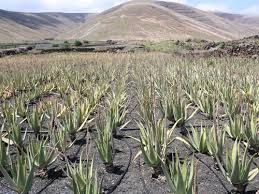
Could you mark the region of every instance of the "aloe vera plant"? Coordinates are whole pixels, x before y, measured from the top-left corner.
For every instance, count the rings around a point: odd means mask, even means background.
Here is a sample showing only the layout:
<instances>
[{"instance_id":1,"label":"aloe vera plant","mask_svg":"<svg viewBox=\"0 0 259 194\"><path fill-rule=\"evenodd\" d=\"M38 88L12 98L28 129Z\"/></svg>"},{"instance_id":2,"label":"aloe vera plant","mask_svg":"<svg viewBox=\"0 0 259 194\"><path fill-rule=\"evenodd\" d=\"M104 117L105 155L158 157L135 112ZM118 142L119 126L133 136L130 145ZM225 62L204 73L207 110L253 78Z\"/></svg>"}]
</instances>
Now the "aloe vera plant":
<instances>
[{"instance_id":1,"label":"aloe vera plant","mask_svg":"<svg viewBox=\"0 0 259 194\"><path fill-rule=\"evenodd\" d=\"M113 132L113 136L114 134L116 137L117 132L116 131L118 127L122 126L126 116L127 112L125 104L126 98L126 93L121 93L117 94L113 94L111 100L108 100L108 113L107 118L108 116L111 120L111 128ZM117 95L119 96L116 96Z\"/></svg>"},{"instance_id":2,"label":"aloe vera plant","mask_svg":"<svg viewBox=\"0 0 259 194\"><path fill-rule=\"evenodd\" d=\"M199 97L197 100L197 104L200 110L204 113L205 113L208 118L211 119L213 118L215 106L216 104L216 99L213 95L205 93L204 91Z\"/></svg>"},{"instance_id":3,"label":"aloe vera plant","mask_svg":"<svg viewBox=\"0 0 259 194\"><path fill-rule=\"evenodd\" d=\"M242 100L239 93L236 90L233 86L222 86L220 92L221 98L226 115L227 115L232 118L241 113L241 105Z\"/></svg>"},{"instance_id":4,"label":"aloe vera plant","mask_svg":"<svg viewBox=\"0 0 259 194\"><path fill-rule=\"evenodd\" d=\"M241 90L242 95L244 96L244 100L248 103L253 104L256 99L256 95L257 91L256 84L255 85L256 81L254 79L252 84L249 80L245 80L243 86Z\"/></svg>"},{"instance_id":5,"label":"aloe vera plant","mask_svg":"<svg viewBox=\"0 0 259 194\"><path fill-rule=\"evenodd\" d=\"M108 120L100 124L99 122L97 125L97 132L96 145L100 156L104 164L107 171L109 172L113 172L113 168L114 150L114 142L112 133L110 120Z\"/></svg>"},{"instance_id":6,"label":"aloe vera plant","mask_svg":"<svg viewBox=\"0 0 259 194\"><path fill-rule=\"evenodd\" d=\"M148 122L146 121L153 122L155 119L155 115L154 113L156 109L155 92L152 90L154 90L151 86L150 88L146 87L142 87L138 89L141 91L138 91L138 98L139 108L138 112L143 123L144 122Z\"/></svg>"},{"instance_id":7,"label":"aloe vera plant","mask_svg":"<svg viewBox=\"0 0 259 194\"><path fill-rule=\"evenodd\" d=\"M189 133L188 137L178 137L176 138L192 148L195 152L197 152L207 154L209 153L208 146L208 142L207 144L208 138L207 129L206 129L201 126L200 131L199 133L198 130L193 127L192 127L191 131L193 132L191 134Z\"/></svg>"},{"instance_id":8,"label":"aloe vera plant","mask_svg":"<svg viewBox=\"0 0 259 194\"><path fill-rule=\"evenodd\" d=\"M225 142L225 131L222 130L218 131L217 132L213 126L208 132L207 139L207 145L209 153L209 154L215 158L218 157L219 160L222 161L223 154L224 150Z\"/></svg>"},{"instance_id":9,"label":"aloe vera plant","mask_svg":"<svg viewBox=\"0 0 259 194\"><path fill-rule=\"evenodd\" d=\"M0 130L0 166L1 166L6 169L7 169L8 165L8 161L7 150L5 145L1 138L2 138L2 135Z\"/></svg>"},{"instance_id":10,"label":"aloe vera plant","mask_svg":"<svg viewBox=\"0 0 259 194\"><path fill-rule=\"evenodd\" d=\"M27 133L27 129L24 131L23 132L21 128L15 121L11 126L7 125L8 138L10 142L10 144L14 144L16 146L20 153L24 151L24 142L26 138Z\"/></svg>"},{"instance_id":11,"label":"aloe vera plant","mask_svg":"<svg viewBox=\"0 0 259 194\"><path fill-rule=\"evenodd\" d=\"M68 149L72 147L74 142L71 142L69 139L69 137L67 131L66 131L62 129L57 129L56 131L54 128L50 134L51 134L51 139L52 143L56 149L63 154L65 154Z\"/></svg>"},{"instance_id":12,"label":"aloe vera plant","mask_svg":"<svg viewBox=\"0 0 259 194\"><path fill-rule=\"evenodd\" d=\"M64 94L62 93L61 95L63 96L64 102L66 106L66 107L71 108L75 106L75 105L78 101L78 94L76 92L72 92L72 93L68 95L69 94L64 93Z\"/></svg>"},{"instance_id":13,"label":"aloe vera plant","mask_svg":"<svg viewBox=\"0 0 259 194\"><path fill-rule=\"evenodd\" d=\"M245 139L249 145L249 148L252 149L257 152L258 150L259 152L259 120L255 113L252 113L246 120L246 122L244 132Z\"/></svg>"},{"instance_id":14,"label":"aloe vera plant","mask_svg":"<svg viewBox=\"0 0 259 194\"><path fill-rule=\"evenodd\" d=\"M12 121L13 108L10 103L2 103L1 106L1 115L7 122L11 123Z\"/></svg>"},{"instance_id":15,"label":"aloe vera plant","mask_svg":"<svg viewBox=\"0 0 259 194\"><path fill-rule=\"evenodd\" d=\"M86 122L88 120L91 113L93 109L92 106L87 98L86 99L78 103L78 105L75 109L75 113L76 111L78 116L77 121L78 122L77 125L78 126L82 128ZM89 120L88 122L90 122Z\"/></svg>"},{"instance_id":16,"label":"aloe vera plant","mask_svg":"<svg viewBox=\"0 0 259 194\"><path fill-rule=\"evenodd\" d=\"M94 119L88 120L91 112L90 105L91 104L84 105L86 104L81 104L81 106L77 107L75 107L75 110L71 112L67 112L64 119L62 123L63 128L67 131L70 136L72 142L73 141L77 138L76 137L77 132L81 131L85 125L85 124L89 123Z\"/></svg>"},{"instance_id":17,"label":"aloe vera plant","mask_svg":"<svg viewBox=\"0 0 259 194\"><path fill-rule=\"evenodd\" d=\"M230 117L229 123L226 125L225 125L224 129L231 138L236 139L243 139L244 135L245 125L245 123L242 116L237 115L235 116L233 117L235 118Z\"/></svg>"},{"instance_id":18,"label":"aloe vera plant","mask_svg":"<svg viewBox=\"0 0 259 194\"><path fill-rule=\"evenodd\" d=\"M184 99L179 98L181 97L176 97L176 99L173 99L167 100L165 109L168 120L175 122L179 120L178 125L176 125L180 127L182 126L193 117L196 113L198 109L194 110L191 115L188 115L188 109L190 108L191 104L192 103L187 104L187 101Z\"/></svg>"},{"instance_id":19,"label":"aloe vera plant","mask_svg":"<svg viewBox=\"0 0 259 194\"><path fill-rule=\"evenodd\" d=\"M47 167L51 165L51 164L55 162L58 156L58 153L56 149L49 146L47 142L48 140L47 138L46 140L36 141L30 141L28 148L28 150L29 156L34 163L35 166L40 169L40 171L44 172L44 174L47 170Z\"/></svg>"},{"instance_id":20,"label":"aloe vera plant","mask_svg":"<svg viewBox=\"0 0 259 194\"><path fill-rule=\"evenodd\" d=\"M29 124L30 128L34 130L34 135L35 133L36 138L40 139L41 137L41 133L43 125L43 120L44 114L40 114L40 112L36 109L38 108L33 108L32 113L27 115L27 120Z\"/></svg>"},{"instance_id":21,"label":"aloe vera plant","mask_svg":"<svg viewBox=\"0 0 259 194\"><path fill-rule=\"evenodd\" d=\"M29 190L30 191L33 184L34 172L34 166L32 161L27 157L23 155L18 156L17 160L9 166L8 171L7 171L5 167L0 164L0 170L4 176L5 179L9 185L10 185L11 189L20 194L29 194Z\"/></svg>"},{"instance_id":22,"label":"aloe vera plant","mask_svg":"<svg viewBox=\"0 0 259 194\"><path fill-rule=\"evenodd\" d=\"M258 167L252 170L251 171L251 167L254 157L253 155L249 160L248 153L248 147L247 145L244 153L240 153L240 144L237 139L234 144L231 153L227 148L225 161L221 163L218 158L216 158L221 171L226 178L236 189L239 193L245 193L246 188L250 181L251 181L256 177L259 172L259 168Z\"/></svg>"},{"instance_id":23,"label":"aloe vera plant","mask_svg":"<svg viewBox=\"0 0 259 194\"><path fill-rule=\"evenodd\" d=\"M25 118L27 114L28 110L28 106L26 104L25 97L23 96L19 97L15 100L14 106L17 111L17 113L20 117Z\"/></svg>"},{"instance_id":24,"label":"aloe vera plant","mask_svg":"<svg viewBox=\"0 0 259 194\"><path fill-rule=\"evenodd\" d=\"M80 122L79 119L80 119L79 116L81 116L76 113L78 112L70 112L66 114L64 119L62 123L62 128L63 126L64 130L66 130L70 137L71 141L75 141L77 132L78 132L80 126L78 126L79 122Z\"/></svg>"},{"instance_id":25,"label":"aloe vera plant","mask_svg":"<svg viewBox=\"0 0 259 194\"><path fill-rule=\"evenodd\" d=\"M141 150L136 156L135 158L137 158L141 153L144 157L144 160L149 166L153 168L154 172L154 176L158 176L160 174L161 168L161 160L165 160L166 158L167 150L169 145L173 142L173 138L172 136L178 122L175 123L172 128L168 129L165 126L165 121L164 119L160 119L153 124L154 123L146 122L145 124L139 123L138 125L140 129L140 140L136 139L136 140L140 142L140 146Z\"/></svg>"},{"instance_id":26,"label":"aloe vera plant","mask_svg":"<svg viewBox=\"0 0 259 194\"><path fill-rule=\"evenodd\" d=\"M176 152L176 156L173 161L169 163L168 167L164 162L162 166L162 167L168 184L172 194L196 194L195 182L195 173L194 162L193 158L189 163L186 158L183 163L180 162L178 154Z\"/></svg>"},{"instance_id":27,"label":"aloe vera plant","mask_svg":"<svg viewBox=\"0 0 259 194\"><path fill-rule=\"evenodd\" d=\"M91 161L87 158L84 165L84 162L80 156L79 166L72 165L74 166L68 164L67 167L67 173L70 179L71 185L70 183L69 187L73 192L75 194L102 194L101 185L98 180L97 173L98 172L94 172L94 169L93 160Z\"/></svg>"}]
</instances>

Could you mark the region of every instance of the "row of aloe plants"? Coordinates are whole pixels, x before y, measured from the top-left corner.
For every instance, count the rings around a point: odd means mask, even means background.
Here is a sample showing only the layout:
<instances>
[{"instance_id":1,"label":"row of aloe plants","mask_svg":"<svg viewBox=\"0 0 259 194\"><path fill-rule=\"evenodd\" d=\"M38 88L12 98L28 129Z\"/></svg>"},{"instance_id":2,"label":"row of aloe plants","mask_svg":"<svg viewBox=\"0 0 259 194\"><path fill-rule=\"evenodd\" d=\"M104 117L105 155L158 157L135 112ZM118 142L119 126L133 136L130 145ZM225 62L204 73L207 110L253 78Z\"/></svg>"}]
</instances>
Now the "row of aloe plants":
<instances>
[{"instance_id":1,"label":"row of aloe plants","mask_svg":"<svg viewBox=\"0 0 259 194\"><path fill-rule=\"evenodd\" d=\"M160 173L162 169L166 176L172 193L196 193L195 173L194 163L192 159L188 169L192 172L186 173L187 169L186 162L184 162L184 170L175 170L179 160L178 153L172 163L168 165L167 157L170 144L174 141L180 141L191 147L194 153L202 153L213 157L217 163L221 172L226 178L235 188L237 192L244 193L248 184L259 174L259 169L256 165L253 169L254 158L258 153L258 132L259 128L258 123L259 111L258 106L259 98L258 91L259 87L257 77L252 73L253 76L245 74L239 70L235 70L231 67L223 72L222 67L211 67L197 66L191 67L185 64L184 66L177 65L173 66L169 65L162 70L158 70L156 65L151 69L145 69L142 67L135 67L144 70L144 75L136 75L135 80L139 85L138 92L140 104L140 120L138 123L140 130L140 139L136 139L140 144L140 151L136 157L142 154L147 164L154 169L154 173ZM184 127L198 112L203 115L214 124L213 127L204 127L200 123L200 130L191 126L191 130ZM183 137L175 136L174 132L177 127L184 128L187 133ZM221 130L218 126L218 121L223 119L228 120ZM226 138L230 138L234 139L233 145L226 145ZM173 122L173 128L168 128L166 124L167 120ZM249 149L256 153L251 157L248 153Z\"/></svg>"},{"instance_id":2,"label":"row of aloe plants","mask_svg":"<svg viewBox=\"0 0 259 194\"><path fill-rule=\"evenodd\" d=\"M4 121L1 129L0 140L1 147L0 162L0 171L11 189L18 193L29 193L33 185L33 180L35 176L46 177L50 166L59 159L64 161L67 165L67 174L70 178L71 182L70 186L74 193L83 193L81 189L85 189L85 193L101 193L100 185L96 182L91 189L87 186L92 185L92 181L97 180L97 175L94 176L93 161L80 159L79 165L70 164L67 152L73 145L77 138L78 132L88 130L95 117L96 111L104 95L110 89L110 84L115 78L115 71L109 70L105 73L98 73L90 74L86 71L68 71L63 68L59 71L51 71L49 77L57 73L56 77L52 79L50 83L52 90L47 90L48 92L53 91L55 92L53 99L44 101L44 97L34 104L30 102L36 95L31 96L32 90L25 91L20 94L15 95L10 99L6 98L1 107L1 117ZM39 85L39 96L43 95L42 89ZM11 153L17 153L14 159ZM26 86L23 81L22 86ZM87 177L87 181L82 179ZM77 185L74 184L76 178ZM16 91L18 87L14 87Z\"/></svg>"}]
</instances>

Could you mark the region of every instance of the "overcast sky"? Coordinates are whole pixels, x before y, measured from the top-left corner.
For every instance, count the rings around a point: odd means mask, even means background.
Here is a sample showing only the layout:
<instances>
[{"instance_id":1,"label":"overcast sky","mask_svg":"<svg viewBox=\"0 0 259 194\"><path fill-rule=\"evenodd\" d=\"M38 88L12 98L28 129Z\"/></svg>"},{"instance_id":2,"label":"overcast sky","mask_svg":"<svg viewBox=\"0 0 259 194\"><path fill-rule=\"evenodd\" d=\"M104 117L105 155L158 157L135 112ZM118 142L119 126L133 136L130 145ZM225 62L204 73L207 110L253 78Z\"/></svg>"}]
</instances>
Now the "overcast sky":
<instances>
[{"instance_id":1,"label":"overcast sky","mask_svg":"<svg viewBox=\"0 0 259 194\"><path fill-rule=\"evenodd\" d=\"M0 0L0 9L15 11L39 12L46 11L75 12L100 12L111 7L127 1L129 0ZM168 1L177 2L187 4L204 10L217 11L229 12L246 14L255 15L259 15L259 0L166 0Z\"/></svg>"}]
</instances>

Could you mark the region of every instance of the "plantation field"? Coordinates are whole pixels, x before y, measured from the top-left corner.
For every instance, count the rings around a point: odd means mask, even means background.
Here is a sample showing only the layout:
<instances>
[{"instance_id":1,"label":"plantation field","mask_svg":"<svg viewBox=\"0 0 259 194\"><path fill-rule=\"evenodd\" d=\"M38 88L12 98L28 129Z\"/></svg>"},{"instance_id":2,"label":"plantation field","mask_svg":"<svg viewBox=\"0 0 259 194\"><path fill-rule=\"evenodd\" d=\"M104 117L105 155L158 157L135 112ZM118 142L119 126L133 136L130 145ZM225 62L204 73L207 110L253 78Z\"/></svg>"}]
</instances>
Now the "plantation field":
<instances>
[{"instance_id":1,"label":"plantation field","mask_svg":"<svg viewBox=\"0 0 259 194\"><path fill-rule=\"evenodd\" d=\"M243 193L256 194L259 188L259 60L244 58L188 58L176 57L169 54L155 53L145 53L118 54L106 53L61 53L13 56L0 58L0 193L21 193L82 194L115 193L154 194L158 193L193 194Z\"/></svg>"}]
</instances>

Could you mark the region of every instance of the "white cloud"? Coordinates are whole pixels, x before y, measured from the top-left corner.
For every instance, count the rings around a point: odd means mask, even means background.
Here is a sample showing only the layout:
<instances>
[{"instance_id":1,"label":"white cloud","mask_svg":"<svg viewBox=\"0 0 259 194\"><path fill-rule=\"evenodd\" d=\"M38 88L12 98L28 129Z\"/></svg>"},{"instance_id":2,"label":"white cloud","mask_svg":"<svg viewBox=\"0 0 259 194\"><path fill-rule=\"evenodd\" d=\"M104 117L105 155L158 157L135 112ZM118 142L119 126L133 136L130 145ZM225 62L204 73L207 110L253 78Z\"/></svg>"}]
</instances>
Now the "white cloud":
<instances>
[{"instance_id":1,"label":"white cloud","mask_svg":"<svg viewBox=\"0 0 259 194\"><path fill-rule=\"evenodd\" d=\"M252 6L247 8L241 11L242 15L243 14L254 16L259 16L259 5L254 5Z\"/></svg>"},{"instance_id":2,"label":"white cloud","mask_svg":"<svg viewBox=\"0 0 259 194\"><path fill-rule=\"evenodd\" d=\"M6 0L0 0L0 9L4 9L16 11L40 12L44 11L55 12L57 11L62 12L99 12L120 4L128 1L130 0ZM181 3L186 3L190 0L165 0L165 1Z\"/></svg>"},{"instance_id":3,"label":"white cloud","mask_svg":"<svg viewBox=\"0 0 259 194\"><path fill-rule=\"evenodd\" d=\"M50 0L40 0L40 5L42 10L49 11L54 11L73 12L100 12L113 6L115 6L129 1L131 0L106 0L104 1L96 0ZM165 0L165 1L181 3L185 3L188 1L186 0Z\"/></svg>"},{"instance_id":4,"label":"white cloud","mask_svg":"<svg viewBox=\"0 0 259 194\"><path fill-rule=\"evenodd\" d=\"M47 11L78 11L89 10L89 11L93 9L94 7L94 0L72 0L74 1L68 0L40 0L40 2L41 8L46 10Z\"/></svg>"},{"instance_id":5,"label":"white cloud","mask_svg":"<svg viewBox=\"0 0 259 194\"><path fill-rule=\"evenodd\" d=\"M200 3L196 5L196 8L206 11L216 11L225 12L229 12L231 11L229 7L224 4L210 3Z\"/></svg>"}]
</instances>

